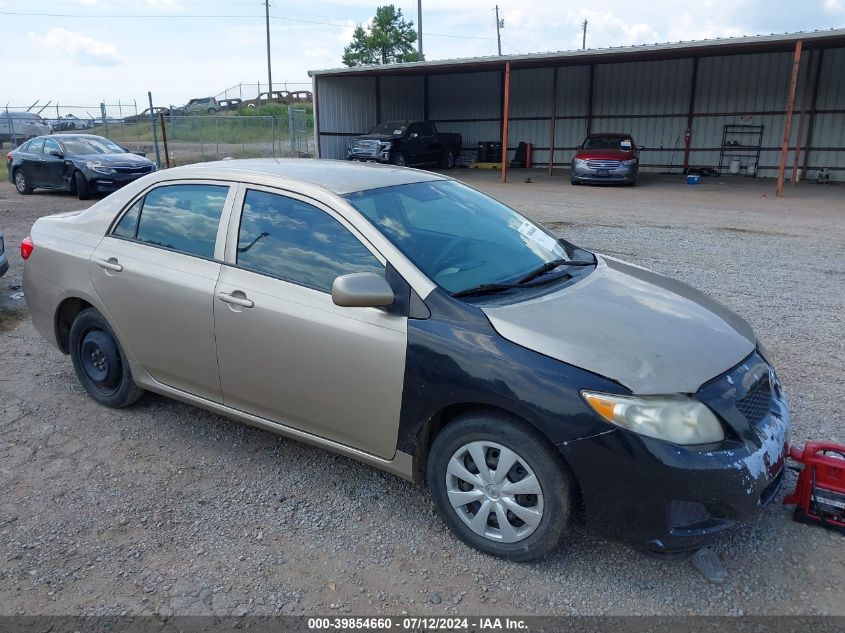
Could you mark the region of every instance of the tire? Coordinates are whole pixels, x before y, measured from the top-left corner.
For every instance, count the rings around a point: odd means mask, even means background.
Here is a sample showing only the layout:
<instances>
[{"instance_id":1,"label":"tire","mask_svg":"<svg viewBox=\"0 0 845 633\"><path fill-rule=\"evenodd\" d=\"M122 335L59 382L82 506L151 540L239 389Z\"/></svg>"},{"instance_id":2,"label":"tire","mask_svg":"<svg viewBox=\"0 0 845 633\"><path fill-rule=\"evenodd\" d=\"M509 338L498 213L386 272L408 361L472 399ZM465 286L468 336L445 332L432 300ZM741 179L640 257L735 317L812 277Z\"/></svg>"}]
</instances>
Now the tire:
<instances>
[{"instance_id":1,"label":"tire","mask_svg":"<svg viewBox=\"0 0 845 633\"><path fill-rule=\"evenodd\" d=\"M122 408L133 404L143 395L143 391L133 381L129 364L107 321L95 308L89 308L79 313L71 326L70 335L70 354L77 378L90 396L99 403L112 408Z\"/></svg>"},{"instance_id":2,"label":"tire","mask_svg":"<svg viewBox=\"0 0 845 633\"><path fill-rule=\"evenodd\" d=\"M216 113L217 111L215 108L211 107L207 109L207 114L212 115Z\"/></svg>"},{"instance_id":3,"label":"tire","mask_svg":"<svg viewBox=\"0 0 845 633\"><path fill-rule=\"evenodd\" d=\"M13 178L16 190L22 195L30 195L34 190L27 180L21 168L19 168L13 172Z\"/></svg>"},{"instance_id":4,"label":"tire","mask_svg":"<svg viewBox=\"0 0 845 633\"><path fill-rule=\"evenodd\" d=\"M404 154L400 152L394 155L393 161L396 166L404 167L406 166L406 162Z\"/></svg>"},{"instance_id":5,"label":"tire","mask_svg":"<svg viewBox=\"0 0 845 633\"><path fill-rule=\"evenodd\" d=\"M455 154L453 150L449 149L444 154L442 158L441 163L442 168L450 170L455 167Z\"/></svg>"},{"instance_id":6,"label":"tire","mask_svg":"<svg viewBox=\"0 0 845 633\"><path fill-rule=\"evenodd\" d=\"M77 171L74 174L75 190L79 200L88 200L90 197L90 192L87 180L81 172Z\"/></svg>"},{"instance_id":7,"label":"tire","mask_svg":"<svg viewBox=\"0 0 845 633\"><path fill-rule=\"evenodd\" d=\"M571 174L570 179L570 183L571 185L576 186L580 184L578 180L573 176Z\"/></svg>"},{"instance_id":8,"label":"tire","mask_svg":"<svg viewBox=\"0 0 845 633\"><path fill-rule=\"evenodd\" d=\"M427 467L427 484L439 516L459 539L482 552L516 562L524 562L548 557L563 544L568 534L573 505L574 484L565 464L548 443L538 432L524 424L506 417L483 414L465 414L447 425L437 436L430 449ZM505 454L515 456L516 460L506 473L499 477L493 468ZM471 452L484 455L487 476L478 473ZM524 481L523 490L538 490L539 494L506 493L507 488ZM486 508L487 517L484 522L473 526ZM513 507L525 508L518 510L528 522L513 513ZM508 521L508 530L501 530L501 520ZM466 504L454 507L450 498L458 503L470 499ZM462 473L466 479L454 474Z\"/></svg>"}]
</instances>

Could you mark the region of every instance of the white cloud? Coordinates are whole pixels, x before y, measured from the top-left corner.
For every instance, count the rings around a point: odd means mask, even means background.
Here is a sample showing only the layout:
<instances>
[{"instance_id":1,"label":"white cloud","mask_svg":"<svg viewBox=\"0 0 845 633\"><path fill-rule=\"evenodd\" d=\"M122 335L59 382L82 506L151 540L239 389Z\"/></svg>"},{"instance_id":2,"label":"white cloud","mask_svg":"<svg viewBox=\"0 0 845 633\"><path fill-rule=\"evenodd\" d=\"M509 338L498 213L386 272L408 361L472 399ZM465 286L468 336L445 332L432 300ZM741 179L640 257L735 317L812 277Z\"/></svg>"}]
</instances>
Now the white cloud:
<instances>
[{"instance_id":1,"label":"white cloud","mask_svg":"<svg viewBox=\"0 0 845 633\"><path fill-rule=\"evenodd\" d=\"M177 0L146 0L146 4L151 8L167 10L180 10L184 8L183 5L179 4Z\"/></svg>"},{"instance_id":2,"label":"white cloud","mask_svg":"<svg viewBox=\"0 0 845 633\"><path fill-rule=\"evenodd\" d=\"M356 27L356 23L351 20L347 20L344 27L340 31L337 37L338 41L345 45L349 43L352 39L353 34Z\"/></svg>"},{"instance_id":3,"label":"white cloud","mask_svg":"<svg viewBox=\"0 0 845 633\"><path fill-rule=\"evenodd\" d=\"M112 66L120 64L115 45L98 41L91 37L82 33L73 32L59 27L54 27L45 34L27 33L30 40L38 47L47 47L73 57L79 65Z\"/></svg>"},{"instance_id":4,"label":"white cloud","mask_svg":"<svg viewBox=\"0 0 845 633\"><path fill-rule=\"evenodd\" d=\"M845 11L845 5L842 0L824 0L824 4L823 4L825 11L836 14Z\"/></svg>"}]
</instances>

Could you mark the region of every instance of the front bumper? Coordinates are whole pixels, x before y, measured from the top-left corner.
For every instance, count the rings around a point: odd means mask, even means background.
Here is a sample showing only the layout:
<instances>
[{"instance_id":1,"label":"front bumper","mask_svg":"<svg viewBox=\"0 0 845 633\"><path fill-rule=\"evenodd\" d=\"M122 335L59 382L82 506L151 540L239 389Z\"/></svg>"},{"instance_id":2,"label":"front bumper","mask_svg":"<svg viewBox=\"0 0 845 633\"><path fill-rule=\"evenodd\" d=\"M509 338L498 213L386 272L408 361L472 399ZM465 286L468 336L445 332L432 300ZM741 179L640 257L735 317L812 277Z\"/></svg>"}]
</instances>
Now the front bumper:
<instances>
[{"instance_id":1,"label":"front bumper","mask_svg":"<svg viewBox=\"0 0 845 633\"><path fill-rule=\"evenodd\" d=\"M611 169L595 169L581 163L572 163L571 172L573 179L579 182L611 183L615 182L620 183L631 183L636 181L638 168L637 164L628 166L624 165Z\"/></svg>"},{"instance_id":2,"label":"front bumper","mask_svg":"<svg viewBox=\"0 0 845 633\"><path fill-rule=\"evenodd\" d=\"M745 436L729 439L709 450L701 447L684 447L638 435L621 428L599 435L562 444L557 446L572 469L581 486L589 528L593 533L627 543L642 551L658 554L690 552L707 545L722 531L757 520L764 507L776 497L782 483L788 450L790 416L787 403L778 395L772 397L768 413L753 425Z\"/></svg>"},{"instance_id":3,"label":"front bumper","mask_svg":"<svg viewBox=\"0 0 845 633\"><path fill-rule=\"evenodd\" d=\"M348 160L355 160L364 162L367 161L375 161L384 164L388 164L392 162L389 149L375 153L360 153L351 151L347 153Z\"/></svg>"},{"instance_id":4,"label":"front bumper","mask_svg":"<svg viewBox=\"0 0 845 633\"><path fill-rule=\"evenodd\" d=\"M115 191L130 183L135 181L142 177L155 172L149 172L134 174L103 174L87 169L85 174L92 192L106 193L110 193Z\"/></svg>"}]
</instances>

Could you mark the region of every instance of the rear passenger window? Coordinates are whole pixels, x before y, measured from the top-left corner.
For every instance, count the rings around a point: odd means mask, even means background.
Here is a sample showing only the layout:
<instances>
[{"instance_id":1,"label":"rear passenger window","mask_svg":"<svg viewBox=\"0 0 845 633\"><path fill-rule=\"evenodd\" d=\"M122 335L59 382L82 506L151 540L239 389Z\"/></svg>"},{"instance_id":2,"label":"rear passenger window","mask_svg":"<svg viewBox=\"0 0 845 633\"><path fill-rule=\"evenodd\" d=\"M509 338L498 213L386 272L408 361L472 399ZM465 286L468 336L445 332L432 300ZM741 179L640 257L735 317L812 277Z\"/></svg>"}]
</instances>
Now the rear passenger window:
<instances>
[{"instance_id":1,"label":"rear passenger window","mask_svg":"<svg viewBox=\"0 0 845 633\"><path fill-rule=\"evenodd\" d=\"M43 149L44 143L45 138L36 138L31 141L26 151L37 154L41 154Z\"/></svg>"},{"instance_id":2,"label":"rear passenger window","mask_svg":"<svg viewBox=\"0 0 845 633\"><path fill-rule=\"evenodd\" d=\"M213 258L219 224L229 187L218 185L192 184L160 186L146 195L142 203L136 236L137 240L188 254L206 258ZM116 229L127 230L121 222Z\"/></svg>"},{"instance_id":3,"label":"rear passenger window","mask_svg":"<svg viewBox=\"0 0 845 633\"><path fill-rule=\"evenodd\" d=\"M245 199L240 226L237 251L237 264L242 267L264 273L325 292L330 292L335 278L342 275L361 272L374 272L384 275L384 267L362 243L343 225L327 213L305 202L279 195L256 191L248 191Z\"/></svg>"},{"instance_id":4,"label":"rear passenger window","mask_svg":"<svg viewBox=\"0 0 845 633\"><path fill-rule=\"evenodd\" d=\"M134 239L136 234L137 226L143 199L136 202L124 215L113 230L112 235L120 237Z\"/></svg>"}]
</instances>

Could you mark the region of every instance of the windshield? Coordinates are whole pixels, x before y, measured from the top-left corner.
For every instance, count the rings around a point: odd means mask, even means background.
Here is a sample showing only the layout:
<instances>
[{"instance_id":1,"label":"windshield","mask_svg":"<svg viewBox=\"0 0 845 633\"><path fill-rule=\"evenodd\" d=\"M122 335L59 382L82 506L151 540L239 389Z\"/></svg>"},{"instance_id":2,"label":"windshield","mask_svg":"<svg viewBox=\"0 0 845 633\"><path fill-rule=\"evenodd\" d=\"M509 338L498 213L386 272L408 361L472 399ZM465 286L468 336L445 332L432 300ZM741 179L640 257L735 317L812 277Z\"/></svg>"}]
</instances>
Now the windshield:
<instances>
[{"instance_id":1,"label":"windshield","mask_svg":"<svg viewBox=\"0 0 845 633\"><path fill-rule=\"evenodd\" d=\"M116 144L104 138L74 138L64 137L61 142L65 147L68 154L73 155L105 154L120 153L125 153L125 150Z\"/></svg>"},{"instance_id":2,"label":"windshield","mask_svg":"<svg viewBox=\"0 0 845 633\"><path fill-rule=\"evenodd\" d=\"M633 143L631 137L621 136L597 136L587 138L581 148L588 150L614 150L631 151Z\"/></svg>"},{"instance_id":3,"label":"windshield","mask_svg":"<svg viewBox=\"0 0 845 633\"><path fill-rule=\"evenodd\" d=\"M515 282L548 261L570 259L564 246L546 230L499 202L463 184L452 181L434 181L402 185L353 193L344 197L432 280L450 293L458 292L484 284Z\"/></svg>"},{"instance_id":4,"label":"windshield","mask_svg":"<svg viewBox=\"0 0 845 633\"><path fill-rule=\"evenodd\" d=\"M373 135L396 135L394 136L402 135L405 131L407 127L407 122L386 122L375 126L369 133Z\"/></svg>"}]
</instances>

